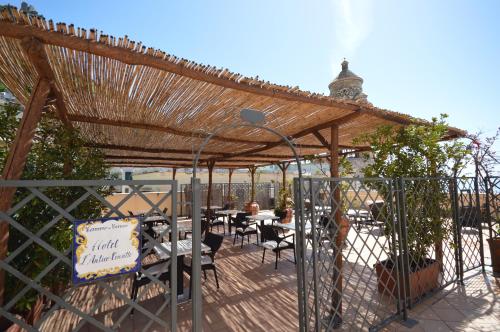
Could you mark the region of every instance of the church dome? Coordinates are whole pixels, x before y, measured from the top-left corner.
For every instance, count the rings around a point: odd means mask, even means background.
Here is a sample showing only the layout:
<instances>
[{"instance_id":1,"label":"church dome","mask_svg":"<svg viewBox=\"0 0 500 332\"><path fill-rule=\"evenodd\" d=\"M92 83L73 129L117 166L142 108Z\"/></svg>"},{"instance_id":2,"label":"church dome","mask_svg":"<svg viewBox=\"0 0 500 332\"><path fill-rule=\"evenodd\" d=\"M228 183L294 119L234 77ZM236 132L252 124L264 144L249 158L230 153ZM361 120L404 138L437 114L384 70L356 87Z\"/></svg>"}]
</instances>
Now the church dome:
<instances>
[{"instance_id":1,"label":"church dome","mask_svg":"<svg viewBox=\"0 0 500 332\"><path fill-rule=\"evenodd\" d=\"M329 84L330 96L336 98L367 102L367 95L363 93L362 85L364 80L348 69L349 62L344 59L341 65L342 69L336 78Z\"/></svg>"}]
</instances>

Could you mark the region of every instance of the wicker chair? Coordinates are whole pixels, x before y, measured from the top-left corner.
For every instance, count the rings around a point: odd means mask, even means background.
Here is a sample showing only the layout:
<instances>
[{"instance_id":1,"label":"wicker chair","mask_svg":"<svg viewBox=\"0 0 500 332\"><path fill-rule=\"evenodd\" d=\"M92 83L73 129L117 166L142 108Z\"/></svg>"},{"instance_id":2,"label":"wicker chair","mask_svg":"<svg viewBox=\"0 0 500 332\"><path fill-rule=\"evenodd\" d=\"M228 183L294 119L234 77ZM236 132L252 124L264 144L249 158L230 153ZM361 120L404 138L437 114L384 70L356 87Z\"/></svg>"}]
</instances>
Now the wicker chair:
<instances>
[{"instance_id":1,"label":"wicker chair","mask_svg":"<svg viewBox=\"0 0 500 332\"><path fill-rule=\"evenodd\" d=\"M272 250L276 254L275 265L276 270L278 265L278 260L280 256L281 251L290 249L293 250L294 258L294 262L296 265L295 240L294 234L290 234L286 236L279 236L279 231L277 227L270 225L259 226L264 241L262 244L263 249L262 263L264 263L266 249ZM291 242L285 239L292 238Z\"/></svg>"},{"instance_id":2,"label":"wicker chair","mask_svg":"<svg viewBox=\"0 0 500 332\"><path fill-rule=\"evenodd\" d=\"M206 270L213 270L216 283L217 289L219 289L219 285L216 266L215 261L215 256L217 252L220 248L223 242L223 236L209 232L205 236L203 243L210 247L210 253L201 256L201 268L204 273L205 281L207 278ZM192 272L192 260L188 264L184 264L184 270L190 277L190 283L189 298L191 298L191 294L192 278L191 280Z\"/></svg>"},{"instance_id":3,"label":"wicker chair","mask_svg":"<svg viewBox=\"0 0 500 332\"><path fill-rule=\"evenodd\" d=\"M236 227L235 236L233 241L233 245L235 244L238 236L242 237L241 238L241 248L243 247L244 237L247 236L247 242L250 243L249 239L251 235L255 234L257 238L257 245L259 241L257 230L253 225L257 223L249 223L246 217L251 215L251 213L237 213L236 218L230 218L232 223L233 227Z\"/></svg>"}]
</instances>

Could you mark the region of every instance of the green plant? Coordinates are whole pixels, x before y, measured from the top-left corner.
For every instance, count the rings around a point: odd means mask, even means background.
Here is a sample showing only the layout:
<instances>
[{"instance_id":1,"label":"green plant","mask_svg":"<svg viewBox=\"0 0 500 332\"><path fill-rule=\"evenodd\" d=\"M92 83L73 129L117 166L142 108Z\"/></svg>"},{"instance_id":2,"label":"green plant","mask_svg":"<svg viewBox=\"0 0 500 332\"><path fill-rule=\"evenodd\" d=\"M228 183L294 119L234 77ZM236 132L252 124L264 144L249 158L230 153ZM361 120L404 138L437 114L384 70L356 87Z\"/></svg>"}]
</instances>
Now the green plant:
<instances>
[{"instance_id":1,"label":"green plant","mask_svg":"<svg viewBox=\"0 0 500 332\"><path fill-rule=\"evenodd\" d=\"M274 211L275 215L281 215L286 212L286 209L294 207L294 203L291 197L291 183L288 183L288 184L281 187L279 191L278 198Z\"/></svg>"},{"instance_id":2,"label":"green plant","mask_svg":"<svg viewBox=\"0 0 500 332\"><path fill-rule=\"evenodd\" d=\"M44 115L39 124L34 141L27 160L22 179L100 179L108 177L109 173L101 150L86 147L77 130L67 130L57 119ZM33 243L15 257L9 264L29 278L34 279L54 261L55 257L39 245ZM35 234L60 214L40 199L36 198L31 200L15 213L14 219ZM2 170L19 122L21 110L19 105L11 103L6 105L0 105L0 163ZM65 253L71 247L72 235L72 223L63 217L41 235L41 238L61 253ZM66 288L70 279L70 267L63 263L58 263L45 277L40 280L40 284L58 294ZM43 191L44 195L61 207L66 208L83 195L86 190L76 187L50 187ZM94 198L86 198L70 213L77 218L92 218L101 216L102 203ZM8 244L9 254L18 248L28 240L27 236L11 225L9 232ZM28 311L39 297L36 291L30 290L16 303L15 310L22 315ZM26 284L7 273L5 303L22 290ZM14 204L20 201L30 193L20 188L16 193ZM97 192L103 196L111 192L110 188L98 188Z\"/></svg>"},{"instance_id":3,"label":"green plant","mask_svg":"<svg viewBox=\"0 0 500 332\"><path fill-rule=\"evenodd\" d=\"M448 210L444 207L449 200L448 191L448 182L439 179L440 177L452 175L463 166L468 152L464 144L458 140L442 142L448 132L448 127L446 121L447 115L442 115L439 119L433 118L431 124L413 125L398 128L387 126L383 126L377 129L375 133L365 135L357 139L356 143L362 142L370 145L372 152L373 162L364 168L364 176L368 178L389 178L394 179L402 177L421 178L418 180L405 182L405 189L408 250L415 261L418 265L428 257L433 244L436 249L436 256L439 260L442 253L441 243L451 230L450 223L447 219ZM389 197L388 186L379 181L367 181L368 186L378 191L382 196L394 201L396 197ZM390 236L392 231L390 224L385 224L386 235Z\"/></svg>"}]
</instances>

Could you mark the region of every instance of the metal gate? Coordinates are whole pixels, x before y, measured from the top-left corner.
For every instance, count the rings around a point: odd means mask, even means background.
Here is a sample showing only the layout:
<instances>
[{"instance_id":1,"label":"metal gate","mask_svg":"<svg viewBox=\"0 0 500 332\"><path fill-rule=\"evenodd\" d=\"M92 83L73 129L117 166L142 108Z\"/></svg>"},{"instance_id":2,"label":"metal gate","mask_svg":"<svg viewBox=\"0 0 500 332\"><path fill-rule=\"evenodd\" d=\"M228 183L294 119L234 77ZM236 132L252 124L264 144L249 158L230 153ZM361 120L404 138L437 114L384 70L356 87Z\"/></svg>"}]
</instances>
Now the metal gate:
<instances>
[{"instance_id":1,"label":"metal gate","mask_svg":"<svg viewBox=\"0 0 500 332\"><path fill-rule=\"evenodd\" d=\"M407 311L416 303L451 284L462 280L465 272L483 266L482 221L478 184L476 178L410 178L388 179L348 178L328 179L318 179L294 180L295 197L302 191L303 200L296 205L298 240L298 283L300 327L302 331L315 330L375 330L400 317L406 319Z\"/></svg>"},{"instance_id":2,"label":"metal gate","mask_svg":"<svg viewBox=\"0 0 500 332\"><path fill-rule=\"evenodd\" d=\"M99 180L93 181L50 180L36 181L0 181L0 187L16 188L15 202L8 212L0 212L0 220L9 224L8 238L8 255L0 261L0 268L5 277L5 284L0 286L5 290L0 307L0 316L5 327L6 321L18 325L28 331L78 331L86 327L106 331L116 331L122 326L133 326L133 330L167 329L176 330L177 304L177 274L177 236L171 236L171 251L167 250L159 244L169 233L177 234L176 201L177 181L130 181ZM141 254L142 266L141 271L75 286L71 281L72 224L74 220L83 220L107 217L126 217L130 214L140 215L142 248ZM162 230L153 232L151 224L145 223L152 214L166 221ZM142 186L160 185L169 189L161 193L151 193L141 192ZM126 186L131 190L126 194L113 194L114 188ZM170 274L170 284L165 277L165 272ZM159 258L163 254L166 258Z\"/></svg>"}]
</instances>

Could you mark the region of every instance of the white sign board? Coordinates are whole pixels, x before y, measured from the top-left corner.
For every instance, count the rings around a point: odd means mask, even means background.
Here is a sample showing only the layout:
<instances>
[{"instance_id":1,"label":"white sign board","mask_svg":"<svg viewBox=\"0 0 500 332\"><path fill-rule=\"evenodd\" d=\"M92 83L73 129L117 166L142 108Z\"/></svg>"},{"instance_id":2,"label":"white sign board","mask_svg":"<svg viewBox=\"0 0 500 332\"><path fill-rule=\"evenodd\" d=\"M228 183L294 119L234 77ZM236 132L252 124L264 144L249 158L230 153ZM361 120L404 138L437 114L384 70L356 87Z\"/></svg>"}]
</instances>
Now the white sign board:
<instances>
[{"instance_id":1,"label":"white sign board","mask_svg":"<svg viewBox=\"0 0 500 332\"><path fill-rule=\"evenodd\" d=\"M112 218L89 220L79 220L74 222L73 261L73 283L77 284L128 273L136 272L140 270L141 263L140 256L141 245L140 240L140 233L141 221L136 217L126 217L122 218Z\"/></svg>"}]
</instances>

